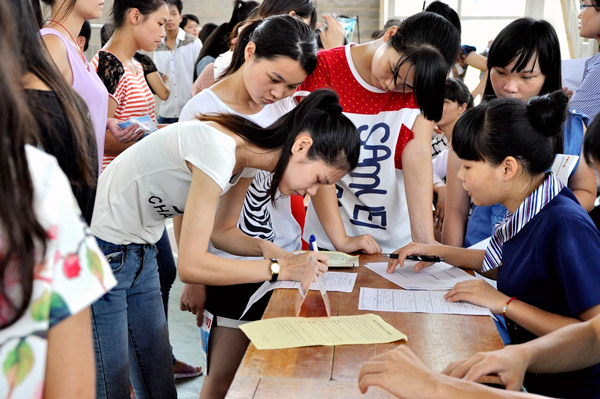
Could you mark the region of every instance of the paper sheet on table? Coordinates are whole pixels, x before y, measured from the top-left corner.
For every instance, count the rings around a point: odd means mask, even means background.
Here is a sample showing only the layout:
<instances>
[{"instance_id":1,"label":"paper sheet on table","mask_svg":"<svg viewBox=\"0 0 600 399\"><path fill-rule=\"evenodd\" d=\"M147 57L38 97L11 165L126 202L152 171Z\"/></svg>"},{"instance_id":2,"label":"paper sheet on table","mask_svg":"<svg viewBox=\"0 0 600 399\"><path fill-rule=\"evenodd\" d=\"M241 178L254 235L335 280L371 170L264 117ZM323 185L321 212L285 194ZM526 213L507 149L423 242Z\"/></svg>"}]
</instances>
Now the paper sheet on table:
<instances>
[{"instance_id":1,"label":"paper sheet on table","mask_svg":"<svg viewBox=\"0 0 600 399\"><path fill-rule=\"evenodd\" d=\"M335 272L325 272L323 281L326 291L345 292L352 292L354 287L357 276L357 273ZM288 281L278 281L274 283L271 283L267 281L257 289L250 299L243 313L240 317L240 320L254 303L264 296L268 292L276 288L297 289L300 287L300 282ZM310 290L318 290L317 284L314 280L310 287Z\"/></svg>"},{"instance_id":2,"label":"paper sheet on table","mask_svg":"<svg viewBox=\"0 0 600 399\"><path fill-rule=\"evenodd\" d=\"M335 268L358 267L359 265L359 255L350 255L342 252L334 251L319 251L320 253L324 253L329 256L328 265L329 268ZM296 254L306 252L306 251L299 250L292 252Z\"/></svg>"},{"instance_id":3,"label":"paper sheet on table","mask_svg":"<svg viewBox=\"0 0 600 399\"><path fill-rule=\"evenodd\" d=\"M456 283L467 280L474 279L474 277L459 268L454 267L444 262L435 263L419 272L415 272L413 267L418 262L414 261L405 261L405 266L396 268L392 274L386 272L388 262L383 262L369 263L365 264L366 267L388 280L408 290L448 290L453 288Z\"/></svg>"},{"instance_id":4,"label":"paper sheet on table","mask_svg":"<svg viewBox=\"0 0 600 399\"><path fill-rule=\"evenodd\" d=\"M240 327L247 336L258 349L276 349L323 345L328 346L354 344L369 344L393 342L402 339L407 340L406 336L383 320L380 316L372 314L364 314L362 315L325 317L313 318L289 317L265 319L244 324Z\"/></svg>"},{"instance_id":5,"label":"paper sheet on table","mask_svg":"<svg viewBox=\"0 0 600 399\"><path fill-rule=\"evenodd\" d=\"M427 313L461 314L466 315L492 315L489 309L471 304L466 302L449 302L444 299L445 292L439 291L414 291L400 290L380 289L361 287L358 310Z\"/></svg>"}]
</instances>

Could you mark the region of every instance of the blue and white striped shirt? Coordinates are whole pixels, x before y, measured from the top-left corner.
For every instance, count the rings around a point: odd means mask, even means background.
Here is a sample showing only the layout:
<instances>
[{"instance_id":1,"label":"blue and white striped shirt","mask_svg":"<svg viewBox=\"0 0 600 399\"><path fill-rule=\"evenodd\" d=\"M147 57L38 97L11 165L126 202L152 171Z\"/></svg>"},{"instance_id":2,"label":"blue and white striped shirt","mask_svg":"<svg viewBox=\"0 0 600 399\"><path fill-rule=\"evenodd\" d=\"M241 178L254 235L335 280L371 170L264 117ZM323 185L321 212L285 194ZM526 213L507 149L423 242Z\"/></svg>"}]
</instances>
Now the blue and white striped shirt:
<instances>
[{"instance_id":1,"label":"blue and white striped shirt","mask_svg":"<svg viewBox=\"0 0 600 399\"><path fill-rule=\"evenodd\" d=\"M588 59L585 63L585 66L583 76L581 83L571 99L570 106L573 107L587 115L590 119L590 122L600 111L600 53Z\"/></svg>"}]
</instances>

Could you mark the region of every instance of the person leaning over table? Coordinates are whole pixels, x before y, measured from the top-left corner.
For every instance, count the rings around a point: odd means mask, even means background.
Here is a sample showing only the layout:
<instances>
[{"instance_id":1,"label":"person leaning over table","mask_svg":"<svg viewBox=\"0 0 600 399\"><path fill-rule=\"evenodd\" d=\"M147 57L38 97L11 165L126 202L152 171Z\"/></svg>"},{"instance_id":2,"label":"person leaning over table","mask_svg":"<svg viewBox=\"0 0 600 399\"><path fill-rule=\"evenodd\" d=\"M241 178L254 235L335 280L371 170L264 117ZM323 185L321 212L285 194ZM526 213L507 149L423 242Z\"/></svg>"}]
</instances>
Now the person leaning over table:
<instances>
[{"instance_id":1,"label":"person leaning over table","mask_svg":"<svg viewBox=\"0 0 600 399\"><path fill-rule=\"evenodd\" d=\"M454 130L452 145L462 163L458 176L465 190L470 193L476 205L500 203L508 209L507 216L497 227L486 251L472 250L437 244L428 245L413 243L396 251L402 264L408 254L438 255L451 264L480 271L498 281L498 291L481 279L458 283L445 295L448 301L464 301L489 308L493 313L505 316L512 343L523 343L567 325L590 319L600 313L600 292L598 279L589 277L600 274L600 233L568 187L564 187L549 169L553 161L553 136L560 134L566 115L568 97L560 90L547 95L533 98L527 103L517 99L496 99L467 111L459 120ZM550 375L527 374L524 385L530 392L569 398L600 397L600 366L575 372ZM387 269L392 272L398 261L393 260ZM414 270L421 270L425 265L419 262Z\"/></svg>"},{"instance_id":2,"label":"person leaning over table","mask_svg":"<svg viewBox=\"0 0 600 399\"><path fill-rule=\"evenodd\" d=\"M540 373L551 373L566 372L585 368L600 363L600 314L590 320L566 326L534 340L522 344L510 345L500 350L478 353L469 359L452 363L440 374L433 372L426 367L406 345L400 345L395 349L374 357L362 365L358 380L361 392L365 394L370 386L378 386L400 397L413 399L437 397L466 399L473 398L537 398L541 396L508 390L520 390L525 376L526 371ZM596 117L594 121L589 127L584 142L584 153L587 163L600 171L600 117ZM499 390L473 382L486 375L497 375L507 390Z\"/></svg>"}]
</instances>

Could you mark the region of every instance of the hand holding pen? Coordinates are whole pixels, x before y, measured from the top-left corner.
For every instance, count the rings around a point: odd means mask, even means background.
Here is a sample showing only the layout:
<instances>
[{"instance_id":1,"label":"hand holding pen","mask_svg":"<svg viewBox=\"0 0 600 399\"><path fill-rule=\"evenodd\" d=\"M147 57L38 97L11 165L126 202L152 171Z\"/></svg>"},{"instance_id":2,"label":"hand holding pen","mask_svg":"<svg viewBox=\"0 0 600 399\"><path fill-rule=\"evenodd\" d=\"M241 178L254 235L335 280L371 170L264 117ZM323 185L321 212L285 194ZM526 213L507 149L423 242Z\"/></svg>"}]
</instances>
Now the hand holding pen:
<instances>
[{"instance_id":1,"label":"hand holding pen","mask_svg":"<svg viewBox=\"0 0 600 399\"><path fill-rule=\"evenodd\" d=\"M419 261L436 263L438 262L442 262L445 260L444 259L434 255L406 255L405 260ZM395 253L383 253L382 255L391 259L398 259L399 255Z\"/></svg>"},{"instance_id":2,"label":"hand holding pen","mask_svg":"<svg viewBox=\"0 0 600 399\"><path fill-rule=\"evenodd\" d=\"M385 256L390 258L388 265L387 272L392 273L399 263L402 268L405 260L414 260L419 262L413 267L416 272L420 271L425 267L430 266L434 263L444 261L444 259L437 255L439 248L437 245L425 244L413 242L397 250L390 254L382 254Z\"/></svg>"}]
</instances>

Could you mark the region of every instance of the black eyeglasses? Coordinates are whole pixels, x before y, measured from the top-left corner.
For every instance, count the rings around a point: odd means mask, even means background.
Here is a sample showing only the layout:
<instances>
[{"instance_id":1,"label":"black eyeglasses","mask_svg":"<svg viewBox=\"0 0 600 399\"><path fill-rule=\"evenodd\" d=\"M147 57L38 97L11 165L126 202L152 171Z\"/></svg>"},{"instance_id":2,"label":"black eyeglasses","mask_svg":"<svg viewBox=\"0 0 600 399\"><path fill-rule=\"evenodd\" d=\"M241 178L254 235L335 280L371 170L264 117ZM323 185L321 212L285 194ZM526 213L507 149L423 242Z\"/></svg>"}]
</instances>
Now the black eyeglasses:
<instances>
[{"instance_id":1,"label":"black eyeglasses","mask_svg":"<svg viewBox=\"0 0 600 399\"><path fill-rule=\"evenodd\" d=\"M579 9L583 9L591 7L595 7L595 5L593 4L586 4L580 3L579 7L581 8Z\"/></svg>"}]
</instances>

